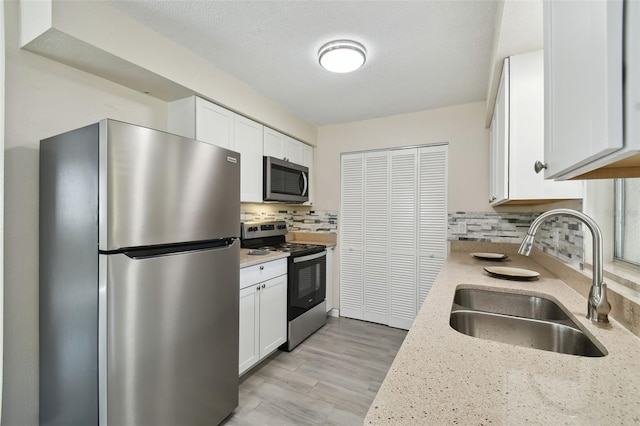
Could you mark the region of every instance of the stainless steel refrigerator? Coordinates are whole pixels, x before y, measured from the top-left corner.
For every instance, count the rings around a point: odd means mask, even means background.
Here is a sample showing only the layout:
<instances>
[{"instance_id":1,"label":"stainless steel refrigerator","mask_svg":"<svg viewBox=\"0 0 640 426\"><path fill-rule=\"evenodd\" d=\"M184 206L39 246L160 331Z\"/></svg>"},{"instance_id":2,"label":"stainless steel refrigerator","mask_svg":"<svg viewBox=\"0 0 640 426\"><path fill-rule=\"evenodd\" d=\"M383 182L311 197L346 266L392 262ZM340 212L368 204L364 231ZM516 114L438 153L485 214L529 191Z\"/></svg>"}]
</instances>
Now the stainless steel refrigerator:
<instances>
[{"instance_id":1,"label":"stainless steel refrigerator","mask_svg":"<svg viewBox=\"0 0 640 426\"><path fill-rule=\"evenodd\" d=\"M40 141L40 424L52 425L208 425L220 423L238 404L238 340L240 193L239 154L213 145L117 121L104 121Z\"/></svg>"}]
</instances>

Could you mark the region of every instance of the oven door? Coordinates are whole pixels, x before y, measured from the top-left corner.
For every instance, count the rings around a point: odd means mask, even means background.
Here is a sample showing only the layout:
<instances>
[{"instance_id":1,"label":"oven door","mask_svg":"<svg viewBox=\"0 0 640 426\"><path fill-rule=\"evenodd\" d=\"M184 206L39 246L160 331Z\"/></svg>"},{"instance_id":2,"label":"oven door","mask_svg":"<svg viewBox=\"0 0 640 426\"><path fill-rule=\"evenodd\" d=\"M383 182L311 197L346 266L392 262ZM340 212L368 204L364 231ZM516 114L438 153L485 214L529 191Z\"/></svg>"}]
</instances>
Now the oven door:
<instances>
[{"instance_id":1,"label":"oven door","mask_svg":"<svg viewBox=\"0 0 640 426\"><path fill-rule=\"evenodd\" d=\"M309 309L320 303L325 299L326 285L326 251L321 251L323 252L291 258L288 279L288 295L289 305L288 320L291 321Z\"/></svg>"}]
</instances>

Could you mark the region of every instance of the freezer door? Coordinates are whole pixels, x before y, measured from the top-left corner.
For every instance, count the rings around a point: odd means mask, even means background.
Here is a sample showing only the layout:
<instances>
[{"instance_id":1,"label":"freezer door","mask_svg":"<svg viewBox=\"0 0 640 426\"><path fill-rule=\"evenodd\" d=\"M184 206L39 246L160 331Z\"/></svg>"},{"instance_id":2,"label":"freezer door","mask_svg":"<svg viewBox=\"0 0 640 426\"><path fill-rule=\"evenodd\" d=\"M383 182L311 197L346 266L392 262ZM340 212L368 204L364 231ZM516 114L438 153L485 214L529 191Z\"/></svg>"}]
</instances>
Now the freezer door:
<instances>
[{"instance_id":1,"label":"freezer door","mask_svg":"<svg viewBox=\"0 0 640 426\"><path fill-rule=\"evenodd\" d=\"M146 128L111 120L103 120L100 124L99 206L100 250L116 250L120 248L217 239L238 236L240 223L240 154L209 144Z\"/></svg>"},{"instance_id":2,"label":"freezer door","mask_svg":"<svg viewBox=\"0 0 640 426\"><path fill-rule=\"evenodd\" d=\"M239 293L239 243L237 239L231 246L155 257L132 259L123 254L101 255L106 263L106 291L100 293L106 300L105 327L98 327L101 331L99 338L106 347L107 362L100 365L107 370L100 375L101 409L101 425L214 425L222 421L238 405L238 315Z\"/></svg>"}]
</instances>

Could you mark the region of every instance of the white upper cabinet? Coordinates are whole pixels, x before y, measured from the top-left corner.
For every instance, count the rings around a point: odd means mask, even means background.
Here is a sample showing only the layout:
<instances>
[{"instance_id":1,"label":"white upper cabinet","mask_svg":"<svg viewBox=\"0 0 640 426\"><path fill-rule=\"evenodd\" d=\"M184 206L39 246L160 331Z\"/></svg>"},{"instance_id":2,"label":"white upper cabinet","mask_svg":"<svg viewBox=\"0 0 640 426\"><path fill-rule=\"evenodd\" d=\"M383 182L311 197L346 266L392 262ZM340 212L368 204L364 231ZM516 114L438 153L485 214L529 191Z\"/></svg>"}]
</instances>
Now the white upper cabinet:
<instances>
[{"instance_id":1,"label":"white upper cabinet","mask_svg":"<svg viewBox=\"0 0 640 426\"><path fill-rule=\"evenodd\" d=\"M241 202L262 202L262 174L263 164L262 160L263 140L263 125L196 96L186 98L169 103L168 131L176 134L205 142L241 153Z\"/></svg>"},{"instance_id":2,"label":"white upper cabinet","mask_svg":"<svg viewBox=\"0 0 640 426\"><path fill-rule=\"evenodd\" d=\"M504 202L509 198L508 187L509 181L508 176L509 166L508 168L509 116L509 58L504 60L503 70L496 98L490 131L490 189L489 200L491 204L499 204Z\"/></svg>"},{"instance_id":3,"label":"white upper cabinet","mask_svg":"<svg viewBox=\"0 0 640 426\"><path fill-rule=\"evenodd\" d=\"M273 157L297 164L303 165L304 157L304 150L307 145L279 132L275 130L265 127L264 130L264 155Z\"/></svg>"},{"instance_id":4,"label":"white upper cabinet","mask_svg":"<svg viewBox=\"0 0 640 426\"><path fill-rule=\"evenodd\" d=\"M285 154L287 161L297 164L302 164L304 160L304 148L306 144L302 143L291 138L287 137L285 148Z\"/></svg>"},{"instance_id":5,"label":"white upper cabinet","mask_svg":"<svg viewBox=\"0 0 640 426\"><path fill-rule=\"evenodd\" d=\"M544 160L547 165L544 177L557 179L622 177L636 175L640 169L640 138L629 129L639 124L639 108L637 103L628 104L625 112L624 101L638 102L640 91L636 90L634 99L633 87L637 87L640 77L638 61L638 6L635 1L624 1L624 16L622 1L544 1L543 6L544 16L545 72L545 147ZM623 44L627 49L626 59L623 50ZM626 83L622 80L626 72ZM627 136L623 130L626 125Z\"/></svg>"},{"instance_id":6,"label":"white upper cabinet","mask_svg":"<svg viewBox=\"0 0 640 426\"><path fill-rule=\"evenodd\" d=\"M268 156L273 157L280 159L285 159L285 147L287 136L268 127L264 127L263 148L264 156Z\"/></svg>"},{"instance_id":7,"label":"white upper cabinet","mask_svg":"<svg viewBox=\"0 0 640 426\"><path fill-rule=\"evenodd\" d=\"M263 196L263 189L262 185L263 173L263 158L262 154L263 142L263 125L241 116L236 115L234 122L234 145L233 149L241 154L241 201L246 202L262 202Z\"/></svg>"},{"instance_id":8,"label":"white upper cabinet","mask_svg":"<svg viewBox=\"0 0 640 426\"><path fill-rule=\"evenodd\" d=\"M193 96L175 101L169 103L168 110L168 132L198 140L229 149L233 149L235 124L234 126L235 113L201 98Z\"/></svg>"},{"instance_id":9,"label":"white upper cabinet","mask_svg":"<svg viewBox=\"0 0 640 426\"><path fill-rule=\"evenodd\" d=\"M236 114L233 112L200 98L196 98L196 121L195 119L196 134L195 139L207 142L229 149L233 149L234 145L235 135L234 131Z\"/></svg>"},{"instance_id":10,"label":"white upper cabinet","mask_svg":"<svg viewBox=\"0 0 640 426\"><path fill-rule=\"evenodd\" d=\"M543 51L536 51L506 58L504 64L496 101L490 134L490 192L489 200L492 205L507 204L538 204L566 199L578 199L583 197L583 186L581 182L557 182L545 180L543 175L535 172L534 165L537 160L542 161L544 156Z\"/></svg>"},{"instance_id":11,"label":"white upper cabinet","mask_svg":"<svg viewBox=\"0 0 640 426\"><path fill-rule=\"evenodd\" d=\"M303 155L301 164L304 166L308 167L310 170L313 166L313 147L312 147L308 145L304 144L302 151Z\"/></svg>"}]
</instances>

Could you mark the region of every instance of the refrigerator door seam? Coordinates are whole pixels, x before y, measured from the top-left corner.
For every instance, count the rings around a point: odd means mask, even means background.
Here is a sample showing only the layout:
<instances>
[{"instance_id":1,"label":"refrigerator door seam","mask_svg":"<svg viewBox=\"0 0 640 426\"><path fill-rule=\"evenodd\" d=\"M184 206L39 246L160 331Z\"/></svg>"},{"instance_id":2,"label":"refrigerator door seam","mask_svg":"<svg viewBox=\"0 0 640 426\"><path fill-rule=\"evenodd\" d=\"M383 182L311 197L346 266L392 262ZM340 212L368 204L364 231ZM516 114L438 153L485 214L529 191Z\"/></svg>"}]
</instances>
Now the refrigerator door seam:
<instances>
[{"instance_id":1,"label":"refrigerator door seam","mask_svg":"<svg viewBox=\"0 0 640 426\"><path fill-rule=\"evenodd\" d=\"M108 363L107 356L107 346L108 326L107 322L108 306L107 307L108 300L107 287L108 280L107 255L100 254L98 266L99 267L98 298L98 380L99 394L98 408L99 426L108 426L107 411L107 379L108 375L107 368Z\"/></svg>"},{"instance_id":2,"label":"refrigerator door seam","mask_svg":"<svg viewBox=\"0 0 640 426\"><path fill-rule=\"evenodd\" d=\"M99 249L105 249L109 247L108 234L108 172L108 120L103 120L99 122L99 138L98 147L99 151L98 166L98 237Z\"/></svg>"}]
</instances>

